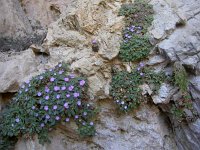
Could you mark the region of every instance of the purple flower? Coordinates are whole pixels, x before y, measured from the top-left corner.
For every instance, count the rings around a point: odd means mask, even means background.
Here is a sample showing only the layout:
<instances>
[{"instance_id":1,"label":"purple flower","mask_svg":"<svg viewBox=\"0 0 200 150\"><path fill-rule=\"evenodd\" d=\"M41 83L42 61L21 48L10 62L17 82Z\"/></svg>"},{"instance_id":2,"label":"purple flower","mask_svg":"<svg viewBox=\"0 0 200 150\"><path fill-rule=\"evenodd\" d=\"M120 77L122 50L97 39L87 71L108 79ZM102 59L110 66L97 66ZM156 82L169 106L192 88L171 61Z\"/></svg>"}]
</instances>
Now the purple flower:
<instances>
[{"instance_id":1,"label":"purple flower","mask_svg":"<svg viewBox=\"0 0 200 150\"><path fill-rule=\"evenodd\" d=\"M56 95L56 98L59 99L60 97L60 95Z\"/></svg>"},{"instance_id":2,"label":"purple flower","mask_svg":"<svg viewBox=\"0 0 200 150\"><path fill-rule=\"evenodd\" d=\"M26 92L29 90L26 88L25 91Z\"/></svg>"},{"instance_id":3,"label":"purple flower","mask_svg":"<svg viewBox=\"0 0 200 150\"><path fill-rule=\"evenodd\" d=\"M21 88L25 88L25 85L22 85Z\"/></svg>"},{"instance_id":4,"label":"purple flower","mask_svg":"<svg viewBox=\"0 0 200 150\"><path fill-rule=\"evenodd\" d=\"M60 87L56 86L54 86L54 91L59 91L60 89Z\"/></svg>"},{"instance_id":5,"label":"purple flower","mask_svg":"<svg viewBox=\"0 0 200 150\"><path fill-rule=\"evenodd\" d=\"M30 80L25 81L26 84L29 84L30 82Z\"/></svg>"},{"instance_id":6,"label":"purple flower","mask_svg":"<svg viewBox=\"0 0 200 150\"><path fill-rule=\"evenodd\" d=\"M52 70L54 69L49 69L50 72L54 71Z\"/></svg>"},{"instance_id":7,"label":"purple flower","mask_svg":"<svg viewBox=\"0 0 200 150\"><path fill-rule=\"evenodd\" d=\"M132 32L136 31L132 28L129 30Z\"/></svg>"},{"instance_id":8,"label":"purple flower","mask_svg":"<svg viewBox=\"0 0 200 150\"><path fill-rule=\"evenodd\" d=\"M44 106L44 110L48 111L46 110L48 110L48 106Z\"/></svg>"},{"instance_id":9,"label":"purple flower","mask_svg":"<svg viewBox=\"0 0 200 150\"><path fill-rule=\"evenodd\" d=\"M69 78L74 78L76 76L73 74L68 75L71 77Z\"/></svg>"},{"instance_id":10,"label":"purple flower","mask_svg":"<svg viewBox=\"0 0 200 150\"><path fill-rule=\"evenodd\" d=\"M81 101L77 101L77 105L80 106L81 106Z\"/></svg>"},{"instance_id":11,"label":"purple flower","mask_svg":"<svg viewBox=\"0 0 200 150\"><path fill-rule=\"evenodd\" d=\"M32 110L36 109L35 108L35 106L32 106Z\"/></svg>"},{"instance_id":12,"label":"purple flower","mask_svg":"<svg viewBox=\"0 0 200 150\"><path fill-rule=\"evenodd\" d=\"M67 118L65 120L66 122L70 122L68 121L71 119Z\"/></svg>"},{"instance_id":13,"label":"purple flower","mask_svg":"<svg viewBox=\"0 0 200 150\"><path fill-rule=\"evenodd\" d=\"M131 36L126 37L129 39L133 37Z\"/></svg>"},{"instance_id":14,"label":"purple flower","mask_svg":"<svg viewBox=\"0 0 200 150\"><path fill-rule=\"evenodd\" d=\"M143 74L141 71L140 76L144 76L144 72Z\"/></svg>"},{"instance_id":15,"label":"purple flower","mask_svg":"<svg viewBox=\"0 0 200 150\"><path fill-rule=\"evenodd\" d=\"M93 126L95 124L92 122L90 122L90 125Z\"/></svg>"},{"instance_id":16,"label":"purple flower","mask_svg":"<svg viewBox=\"0 0 200 150\"><path fill-rule=\"evenodd\" d=\"M87 123L83 122L82 125L85 126L86 124Z\"/></svg>"},{"instance_id":17,"label":"purple flower","mask_svg":"<svg viewBox=\"0 0 200 150\"><path fill-rule=\"evenodd\" d=\"M50 89L47 87L45 87L45 92L48 93L50 92Z\"/></svg>"},{"instance_id":18,"label":"purple flower","mask_svg":"<svg viewBox=\"0 0 200 150\"><path fill-rule=\"evenodd\" d=\"M117 103L119 103L119 100L116 100Z\"/></svg>"},{"instance_id":19,"label":"purple flower","mask_svg":"<svg viewBox=\"0 0 200 150\"><path fill-rule=\"evenodd\" d=\"M83 115L86 116L87 114L87 112L84 112Z\"/></svg>"},{"instance_id":20,"label":"purple flower","mask_svg":"<svg viewBox=\"0 0 200 150\"><path fill-rule=\"evenodd\" d=\"M40 76L39 79L42 80L43 78L43 76Z\"/></svg>"},{"instance_id":21,"label":"purple flower","mask_svg":"<svg viewBox=\"0 0 200 150\"><path fill-rule=\"evenodd\" d=\"M51 82L54 82L55 80L54 76L53 78L52 76L50 79Z\"/></svg>"},{"instance_id":22,"label":"purple flower","mask_svg":"<svg viewBox=\"0 0 200 150\"><path fill-rule=\"evenodd\" d=\"M70 96L70 94L66 94L66 97L69 98Z\"/></svg>"},{"instance_id":23,"label":"purple flower","mask_svg":"<svg viewBox=\"0 0 200 150\"><path fill-rule=\"evenodd\" d=\"M80 94L79 93L75 93L73 94L75 98L80 96Z\"/></svg>"},{"instance_id":24,"label":"purple flower","mask_svg":"<svg viewBox=\"0 0 200 150\"><path fill-rule=\"evenodd\" d=\"M57 115L55 119L57 120L60 120L60 117L58 116Z\"/></svg>"},{"instance_id":25,"label":"purple flower","mask_svg":"<svg viewBox=\"0 0 200 150\"><path fill-rule=\"evenodd\" d=\"M79 83L81 87L82 86L85 84L85 80L81 80Z\"/></svg>"},{"instance_id":26,"label":"purple flower","mask_svg":"<svg viewBox=\"0 0 200 150\"><path fill-rule=\"evenodd\" d=\"M64 81L68 82L69 80L69 78L64 78Z\"/></svg>"},{"instance_id":27,"label":"purple flower","mask_svg":"<svg viewBox=\"0 0 200 150\"><path fill-rule=\"evenodd\" d=\"M78 119L80 117L77 115L75 115L75 119Z\"/></svg>"},{"instance_id":28,"label":"purple flower","mask_svg":"<svg viewBox=\"0 0 200 150\"><path fill-rule=\"evenodd\" d=\"M46 97L45 95L45 100L48 100L49 98L48 94Z\"/></svg>"},{"instance_id":29,"label":"purple flower","mask_svg":"<svg viewBox=\"0 0 200 150\"><path fill-rule=\"evenodd\" d=\"M67 102L65 104L64 102L64 107L67 108L69 108L69 106Z\"/></svg>"},{"instance_id":30,"label":"purple flower","mask_svg":"<svg viewBox=\"0 0 200 150\"><path fill-rule=\"evenodd\" d=\"M138 66L137 71L140 71L141 68L139 67Z\"/></svg>"},{"instance_id":31,"label":"purple flower","mask_svg":"<svg viewBox=\"0 0 200 150\"><path fill-rule=\"evenodd\" d=\"M38 117L39 116L37 112L35 115L35 117Z\"/></svg>"},{"instance_id":32,"label":"purple flower","mask_svg":"<svg viewBox=\"0 0 200 150\"><path fill-rule=\"evenodd\" d=\"M61 74L65 71L61 70L60 69L59 74Z\"/></svg>"},{"instance_id":33,"label":"purple flower","mask_svg":"<svg viewBox=\"0 0 200 150\"><path fill-rule=\"evenodd\" d=\"M122 106L125 102L123 101L121 102Z\"/></svg>"},{"instance_id":34,"label":"purple flower","mask_svg":"<svg viewBox=\"0 0 200 150\"><path fill-rule=\"evenodd\" d=\"M37 95L38 96L40 97L42 94L41 92L38 92Z\"/></svg>"},{"instance_id":35,"label":"purple flower","mask_svg":"<svg viewBox=\"0 0 200 150\"><path fill-rule=\"evenodd\" d=\"M62 85L61 90L65 91L63 90L66 90L66 88L67 87L63 86Z\"/></svg>"},{"instance_id":36,"label":"purple flower","mask_svg":"<svg viewBox=\"0 0 200 150\"><path fill-rule=\"evenodd\" d=\"M22 92L20 89L19 93L21 94Z\"/></svg>"},{"instance_id":37,"label":"purple flower","mask_svg":"<svg viewBox=\"0 0 200 150\"><path fill-rule=\"evenodd\" d=\"M53 108L55 111L57 109L57 105L54 105Z\"/></svg>"},{"instance_id":38,"label":"purple flower","mask_svg":"<svg viewBox=\"0 0 200 150\"><path fill-rule=\"evenodd\" d=\"M125 37L128 37L130 35L126 34L125 33Z\"/></svg>"},{"instance_id":39,"label":"purple flower","mask_svg":"<svg viewBox=\"0 0 200 150\"><path fill-rule=\"evenodd\" d=\"M41 123L40 127L44 127L44 123Z\"/></svg>"},{"instance_id":40,"label":"purple flower","mask_svg":"<svg viewBox=\"0 0 200 150\"><path fill-rule=\"evenodd\" d=\"M61 64L57 65L60 67L63 65Z\"/></svg>"},{"instance_id":41,"label":"purple flower","mask_svg":"<svg viewBox=\"0 0 200 150\"><path fill-rule=\"evenodd\" d=\"M140 62L140 67L144 67L144 63Z\"/></svg>"},{"instance_id":42,"label":"purple flower","mask_svg":"<svg viewBox=\"0 0 200 150\"><path fill-rule=\"evenodd\" d=\"M50 116L47 114L45 117L47 120L50 119Z\"/></svg>"},{"instance_id":43,"label":"purple flower","mask_svg":"<svg viewBox=\"0 0 200 150\"><path fill-rule=\"evenodd\" d=\"M92 40L92 44L96 44L98 42L95 40L96 39Z\"/></svg>"},{"instance_id":44,"label":"purple flower","mask_svg":"<svg viewBox=\"0 0 200 150\"><path fill-rule=\"evenodd\" d=\"M124 106L124 109L127 109L127 106Z\"/></svg>"},{"instance_id":45,"label":"purple flower","mask_svg":"<svg viewBox=\"0 0 200 150\"><path fill-rule=\"evenodd\" d=\"M74 86L70 85L72 86L69 86L68 90L71 91L74 89Z\"/></svg>"},{"instance_id":46,"label":"purple flower","mask_svg":"<svg viewBox=\"0 0 200 150\"><path fill-rule=\"evenodd\" d=\"M18 123L20 120L21 119L17 118L14 120Z\"/></svg>"}]
</instances>

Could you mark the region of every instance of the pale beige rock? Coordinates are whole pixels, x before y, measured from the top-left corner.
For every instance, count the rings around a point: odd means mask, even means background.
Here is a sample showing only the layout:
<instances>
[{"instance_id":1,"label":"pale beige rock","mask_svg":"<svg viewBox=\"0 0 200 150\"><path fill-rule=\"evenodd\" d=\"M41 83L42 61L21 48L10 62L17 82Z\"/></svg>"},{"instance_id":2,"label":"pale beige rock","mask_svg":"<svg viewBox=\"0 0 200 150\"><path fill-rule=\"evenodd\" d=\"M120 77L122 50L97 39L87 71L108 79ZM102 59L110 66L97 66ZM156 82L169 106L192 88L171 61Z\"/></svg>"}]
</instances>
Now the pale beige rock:
<instances>
[{"instance_id":1,"label":"pale beige rock","mask_svg":"<svg viewBox=\"0 0 200 150\"><path fill-rule=\"evenodd\" d=\"M29 78L30 78L31 74L35 73L37 70L37 63L35 60L33 52L31 50L27 50L14 58L11 60L4 62L0 62L0 93L12 92L16 92L18 89L20 84Z\"/></svg>"}]
</instances>

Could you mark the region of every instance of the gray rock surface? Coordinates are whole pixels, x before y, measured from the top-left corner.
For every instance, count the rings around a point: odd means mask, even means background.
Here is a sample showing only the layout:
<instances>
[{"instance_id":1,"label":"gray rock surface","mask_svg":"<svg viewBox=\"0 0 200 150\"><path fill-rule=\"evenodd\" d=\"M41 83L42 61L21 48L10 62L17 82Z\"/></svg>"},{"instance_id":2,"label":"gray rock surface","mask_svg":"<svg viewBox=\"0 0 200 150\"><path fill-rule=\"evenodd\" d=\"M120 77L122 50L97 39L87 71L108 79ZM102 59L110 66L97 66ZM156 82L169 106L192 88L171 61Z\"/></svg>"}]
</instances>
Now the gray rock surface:
<instances>
[{"instance_id":1,"label":"gray rock surface","mask_svg":"<svg viewBox=\"0 0 200 150\"><path fill-rule=\"evenodd\" d=\"M31 25L18 0L1 0L0 3L0 13L1 11L0 20L0 52L12 50L13 51L19 51L27 49L32 43L39 43L41 44L46 34L44 30L40 29L36 25Z\"/></svg>"}]
</instances>

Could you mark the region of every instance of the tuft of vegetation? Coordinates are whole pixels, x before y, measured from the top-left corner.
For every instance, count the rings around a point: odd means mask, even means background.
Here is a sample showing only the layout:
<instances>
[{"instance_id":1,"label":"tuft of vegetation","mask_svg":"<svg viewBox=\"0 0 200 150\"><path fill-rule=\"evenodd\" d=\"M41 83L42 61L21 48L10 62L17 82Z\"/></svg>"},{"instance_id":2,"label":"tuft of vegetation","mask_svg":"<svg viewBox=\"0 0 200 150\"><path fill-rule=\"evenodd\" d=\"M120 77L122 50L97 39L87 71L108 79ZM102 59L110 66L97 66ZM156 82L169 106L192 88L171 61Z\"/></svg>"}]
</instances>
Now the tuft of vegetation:
<instances>
[{"instance_id":1,"label":"tuft of vegetation","mask_svg":"<svg viewBox=\"0 0 200 150\"><path fill-rule=\"evenodd\" d=\"M130 40L127 40L124 36L125 41L120 45L120 51L119 56L122 60L126 62L133 61L137 61L141 60L145 58L149 55L150 50L152 47L152 45L150 44L147 36L133 35L129 34L125 34L125 36L131 36Z\"/></svg>"},{"instance_id":2,"label":"tuft of vegetation","mask_svg":"<svg viewBox=\"0 0 200 150\"><path fill-rule=\"evenodd\" d=\"M69 122L73 119L76 123L81 136L93 136L95 133L95 129L93 121L92 123L92 118L96 112L95 108L91 104L87 103L88 99L87 93L87 80L83 77L78 77L73 74L70 74L66 63L59 63L56 67L45 72L39 75L34 77L29 81L25 82L21 87L18 92L14 97L8 107L3 110L2 118L0 125L0 132L4 139L15 139L20 136L24 135L25 137L30 138L36 134L37 134L40 142L42 144L46 142L50 142L48 136L48 132L61 122ZM6 146L6 140L2 141Z\"/></svg>"},{"instance_id":3,"label":"tuft of vegetation","mask_svg":"<svg viewBox=\"0 0 200 150\"><path fill-rule=\"evenodd\" d=\"M175 62L174 67L174 77L175 85L177 85L180 89L182 93L186 93L187 92L188 82L187 77L187 73L184 67L179 62Z\"/></svg>"},{"instance_id":4,"label":"tuft of vegetation","mask_svg":"<svg viewBox=\"0 0 200 150\"><path fill-rule=\"evenodd\" d=\"M153 91L155 92L159 89L162 82L164 81L165 77L163 73L155 73L149 69L144 67L144 63L140 63L140 65L130 73L126 71L116 72L112 78L112 79L110 91L111 95L113 98L116 104L118 104L119 108L123 111L127 112L127 111L138 108L139 105L143 102L144 102L144 97L140 88L138 87L141 85L145 83L150 84L148 85L152 86Z\"/></svg>"},{"instance_id":5,"label":"tuft of vegetation","mask_svg":"<svg viewBox=\"0 0 200 150\"><path fill-rule=\"evenodd\" d=\"M124 41L121 44L119 56L122 60L126 62L133 61L139 61L147 57L152 47L148 39L147 32L148 28L151 24L153 20L153 7L144 1L142 0L137 0L133 3L127 4L122 5L121 10L120 8L119 15L121 16L125 16L125 27L122 32Z\"/></svg>"}]
</instances>

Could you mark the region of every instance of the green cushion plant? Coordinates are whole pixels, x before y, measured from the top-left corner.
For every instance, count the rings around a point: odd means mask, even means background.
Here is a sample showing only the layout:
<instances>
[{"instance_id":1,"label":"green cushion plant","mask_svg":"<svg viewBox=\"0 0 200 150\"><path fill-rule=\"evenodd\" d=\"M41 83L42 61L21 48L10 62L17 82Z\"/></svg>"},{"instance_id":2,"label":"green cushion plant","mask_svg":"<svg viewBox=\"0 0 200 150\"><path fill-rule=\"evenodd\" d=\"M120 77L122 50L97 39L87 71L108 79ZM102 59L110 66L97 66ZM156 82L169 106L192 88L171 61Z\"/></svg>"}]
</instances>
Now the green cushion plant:
<instances>
[{"instance_id":1,"label":"green cushion plant","mask_svg":"<svg viewBox=\"0 0 200 150\"><path fill-rule=\"evenodd\" d=\"M32 78L31 80L26 82L21 86L19 90L10 103L4 110L2 115L2 119L0 125L0 132L2 137L7 137L7 139L23 136L27 137L31 137L37 134L39 139L40 143L49 142L48 132L62 122L69 122L72 120L76 122L79 132L81 136L93 136L95 133L95 128L92 119L95 113L95 109L92 105L88 103L87 88L87 80L83 77L78 77L74 74L70 74L67 65L64 63L59 63L55 68L48 70L41 74Z\"/></svg>"}]
</instances>

